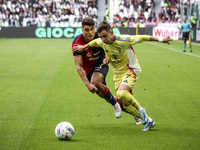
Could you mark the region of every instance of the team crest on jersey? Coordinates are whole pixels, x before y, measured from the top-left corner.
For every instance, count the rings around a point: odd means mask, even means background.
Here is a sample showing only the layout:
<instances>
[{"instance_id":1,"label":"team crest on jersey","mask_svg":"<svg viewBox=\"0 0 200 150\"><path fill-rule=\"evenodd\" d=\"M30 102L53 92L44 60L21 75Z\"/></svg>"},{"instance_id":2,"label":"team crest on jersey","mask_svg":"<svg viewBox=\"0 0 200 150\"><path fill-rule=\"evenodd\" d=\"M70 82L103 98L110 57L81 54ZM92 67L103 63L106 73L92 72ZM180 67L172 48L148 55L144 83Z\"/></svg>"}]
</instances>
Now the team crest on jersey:
<instances>
[{"instance_id":1,"label":"team crest on jersey","mask_svg":"<svg viewBox=\"0 0 200 150\"><path fill-rule=\"evenodd\" d=\"M121 49L118 47L116 47L119 53L121 53Z\"/></svg>"},{"instance_id":2,"label":"team crest on jersey","mask_svg":"<svg viewBox=\"0 0 200 150\"><path fill-rule=\"evenodd\" d=\"M108 46L104 45L104 48L107 49L107 47Z\"/></svg>"},{"instance_id":3,"label":"team crest on jersey","mask_svg":"<svg viewBox=\"0 0 200 150\"><path fill-rule=\"evenodd\" d=\"M92 52L89 52L85 55L90 58L91 56L92 58Z\"/></svg>"}]
</instances>

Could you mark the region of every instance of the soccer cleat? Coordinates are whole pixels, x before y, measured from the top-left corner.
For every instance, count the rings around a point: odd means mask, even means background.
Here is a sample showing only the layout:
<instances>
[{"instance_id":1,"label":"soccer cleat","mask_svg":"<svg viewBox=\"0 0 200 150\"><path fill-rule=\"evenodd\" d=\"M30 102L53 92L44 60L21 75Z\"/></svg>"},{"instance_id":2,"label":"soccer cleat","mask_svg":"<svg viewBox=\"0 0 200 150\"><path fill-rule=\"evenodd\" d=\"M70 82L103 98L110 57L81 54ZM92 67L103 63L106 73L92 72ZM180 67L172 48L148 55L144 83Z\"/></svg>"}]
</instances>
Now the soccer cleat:
<instances>
[{"instance_id":1,"label":"soccer cleat","mask_svg":"<svg viewBox=\"0 0 200 150\"><path fill-rule=\"evenodd\" d=\"M186 50L183 50L183 52L186 52Z\"/></svg>"},{"instance_id":2,"label":"soccer cleat","mask_svg":"<svg viewBox=\"0 0 200 150\"><path fill-rule=\"evenodd\" d=\"M143 124L142 123L142 119L141 119L138 117L134 116L135 121L137 125Z\"/></svg>"},{"instance_id":3,"label":"soccer cleat","mask_svg":"<svg viewBox=\"0 0 200 150\"><path fill-rule=\"evenodd\" d=\"M143 109L139 112L139 114L143 122L143 126L144 125L147 123L148 119L148 118L145 108L141 108Z\"/></svg>"},{"instance_id":4,"label":"soccer cleat","mask_svg":"<svg viewBox=\"0 0 200 150\"><path fill-rule=\"evenodd\" d=\"M155 126L155 122L152 120L153 121L149 122L145 125L143 130L141 131L148 131Z\"/></svg>"},{"instance_id":5,"label":"soccer cleat","mask_svg":"<svg viewBox=\"0 0 200 150\"><path fill-rule=\"evenodd\" d=\"M114 105L113 106L115 114L116 119L117 118L120 118L122 115L122 111L120 106L118 102Z\"/></svg>"}]
</instances>

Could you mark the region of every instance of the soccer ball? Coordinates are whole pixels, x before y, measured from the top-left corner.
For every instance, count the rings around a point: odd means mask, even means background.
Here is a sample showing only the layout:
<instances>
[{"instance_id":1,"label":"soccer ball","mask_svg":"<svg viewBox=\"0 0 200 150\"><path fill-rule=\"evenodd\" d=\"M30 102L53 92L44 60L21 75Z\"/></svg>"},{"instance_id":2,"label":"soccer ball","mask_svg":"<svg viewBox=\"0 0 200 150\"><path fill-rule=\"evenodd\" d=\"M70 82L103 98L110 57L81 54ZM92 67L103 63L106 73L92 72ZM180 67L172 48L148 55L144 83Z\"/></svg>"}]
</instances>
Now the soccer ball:
<instances>
[{"instance_id":1,"label":"soccer ball","mask_svg":"<svg viewBox=\"0 0 200 150\"><path fill-rule=\"evenodd\" d=\"M62 122L58 124L55 129L55 134L58 139L63 140L69 140L73 137L74 133L74 127L68 122Z\"/></svg>"}]
</instances>

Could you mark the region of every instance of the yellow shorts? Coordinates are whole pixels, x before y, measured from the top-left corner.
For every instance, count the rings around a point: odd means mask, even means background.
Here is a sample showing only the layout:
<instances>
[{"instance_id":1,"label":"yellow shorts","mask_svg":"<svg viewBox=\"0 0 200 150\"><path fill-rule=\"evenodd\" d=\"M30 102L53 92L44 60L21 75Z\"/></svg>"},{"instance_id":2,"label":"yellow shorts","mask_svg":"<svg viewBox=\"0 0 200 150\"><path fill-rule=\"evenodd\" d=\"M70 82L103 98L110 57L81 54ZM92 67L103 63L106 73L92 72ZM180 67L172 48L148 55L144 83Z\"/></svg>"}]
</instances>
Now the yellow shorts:
<instances>
[{"instance_id":1,"label":"yellow shorts","mask_svg":"<svg viewBox=\"0 0 200 150\"><path fill-rule=\"evenodd\" d=\"M118 76L114 76L114 80L113 78L115 85L115 91L117 91L120 85L120 84L124 84L130 87L130 89L133 89L134 85L135 85L138 78L138 76L134 74L132 73L134 72L128 71L127 72L119 76L118 74Z\"/></svg>"}]
</instances>

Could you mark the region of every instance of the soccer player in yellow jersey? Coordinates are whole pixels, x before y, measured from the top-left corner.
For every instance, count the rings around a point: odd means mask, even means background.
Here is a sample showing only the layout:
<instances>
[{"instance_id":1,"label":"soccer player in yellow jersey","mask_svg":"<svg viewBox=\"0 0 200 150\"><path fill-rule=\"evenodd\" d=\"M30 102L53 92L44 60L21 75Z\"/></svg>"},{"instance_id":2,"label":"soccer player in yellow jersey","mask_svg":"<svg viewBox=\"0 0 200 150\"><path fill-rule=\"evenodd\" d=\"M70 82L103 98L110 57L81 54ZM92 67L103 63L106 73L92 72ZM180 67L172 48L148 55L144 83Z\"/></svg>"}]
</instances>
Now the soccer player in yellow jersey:
<instances>
[{"instance_id":1,"label":"soccer player in yellow jersey","mask_svg":"<svg viewBox=\"0 0 200 150\"><path fill-rule=\"evenodd\" d=\"M141 131L147 131L154 126L155 126L155 122L147 115L145 108L141 107L137 100L135 99L131 93L134 86L136 82L138 74L142 71L136 57L135 53L131 45L133 45L137 43L141 43L143 41L159 41L164 43L168 43L173 40L168 36L163 37L165 38L159 38L159 39L155 37L147 35L139 35L135 36L125 35L114 35L114 34L110 25L106 22L101 22L103 23L100 23L97 29L100 38L94 40L85 45L75 45L74 49L72 50L77 51L82 51L90 47L99 46L103 48L106 53L108 57L109 58L105 58L102 65L106 64L111 63L111 64L113 68L113 79L115 83L115 89L117 93L118 98L127 102L136 108L136 109L143 121L144 127L145 128Z\"/></svg>"}]
</instances>

